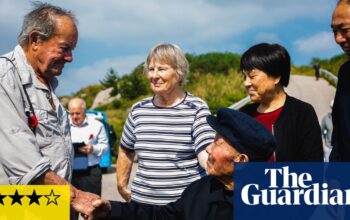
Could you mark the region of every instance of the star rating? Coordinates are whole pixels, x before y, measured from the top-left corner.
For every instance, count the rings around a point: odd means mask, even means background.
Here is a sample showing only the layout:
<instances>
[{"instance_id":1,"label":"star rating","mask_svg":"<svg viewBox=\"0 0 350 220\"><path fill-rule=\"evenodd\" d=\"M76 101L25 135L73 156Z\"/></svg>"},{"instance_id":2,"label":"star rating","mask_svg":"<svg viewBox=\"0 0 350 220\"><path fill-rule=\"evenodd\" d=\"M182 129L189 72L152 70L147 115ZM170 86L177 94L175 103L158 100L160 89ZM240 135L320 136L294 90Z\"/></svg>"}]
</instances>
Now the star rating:
<instances>
[{"instance_id":1,"label":"star rating","mask_svg":"<svg viewBox=\"0 0 350 220\"><path fill-rule=\"evenodd\" d=\"M45 195L45 196L48 200L47 205L51 204L49 203L55 203L53 204L58 205L57 203L57 199L61 196L59 195L55 195L53 191L52 189L49 195Z\"/></svg>"},{"instance_id":2,"label":"star rating","mask_svg":"<svg viewBox=\"0 0 350 220\"><path fill-rule=\"evenodd\" d=\"M0 193L0 202L3 206L4 204L3 199L7 196L5 195L1 195Z\"/></svg>"},{"instance_id":3,"label":"star rating","mask_svg":"<svg viewBox=\"0 0 350 220\"><path fill-rule=\"evenodd\" d=\"M33 204L34 203L38 204L39 205L40 205L39 200L40 197L42 197L41 195L37 195L35 190L34 189L32 195L27 195L28 198L30 198L30 202L29 205Z\"/></svg>"},{"instance_id":4,"label":"star rating","mask_svg":"<svg viewBox=\"0 0 350 220\"><path fill-rule=\"evenodd\" d=\"M13 204L17 203L19 204L22 205L21 198L25 196L21 195L19 195L17 190L16 190L14 195L10 195L8 196L12 198L12 202L11 205L15 205Z\"/></svg>"}]
</instances>

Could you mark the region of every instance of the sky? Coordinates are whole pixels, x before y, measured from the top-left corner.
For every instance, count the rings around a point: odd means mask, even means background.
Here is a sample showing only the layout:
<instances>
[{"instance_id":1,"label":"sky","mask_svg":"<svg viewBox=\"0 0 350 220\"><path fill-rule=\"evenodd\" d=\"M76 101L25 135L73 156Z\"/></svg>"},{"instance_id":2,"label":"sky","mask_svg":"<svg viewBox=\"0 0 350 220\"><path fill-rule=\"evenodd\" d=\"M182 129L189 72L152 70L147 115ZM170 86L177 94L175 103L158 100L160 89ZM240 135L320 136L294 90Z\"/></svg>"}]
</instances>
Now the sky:
<instances>
[{"instance_id":1,"label":"sky","mask_svg":"<svg viewBox=\"0 0 350 220\"><path fill-rule=\"evenodd\" d=\"M335 43L330 26L332 12L338 0L190 0L47 0L46 2L68 9L74 12L78 20L79 38L77 48L73 51L74 61L66 65L60 78L60 84L56 91L57 95L69 95L88 85L95 84L102 80L110 68L116 70L119 76L130 73L134 68L145 60L149 51L158 43L174 43L181 47L185 53L200 54L211 52L229 52L241 54L255 44L263 42L278 43L284 46L289 51L293 65L309 65L313 57L328 58L342 53L340 47ZM20 31L24 15L34 8L29 0L0 0L0 54L4 54L12 50L17 44L17 37Z\"/></svg>"}]
</instances>

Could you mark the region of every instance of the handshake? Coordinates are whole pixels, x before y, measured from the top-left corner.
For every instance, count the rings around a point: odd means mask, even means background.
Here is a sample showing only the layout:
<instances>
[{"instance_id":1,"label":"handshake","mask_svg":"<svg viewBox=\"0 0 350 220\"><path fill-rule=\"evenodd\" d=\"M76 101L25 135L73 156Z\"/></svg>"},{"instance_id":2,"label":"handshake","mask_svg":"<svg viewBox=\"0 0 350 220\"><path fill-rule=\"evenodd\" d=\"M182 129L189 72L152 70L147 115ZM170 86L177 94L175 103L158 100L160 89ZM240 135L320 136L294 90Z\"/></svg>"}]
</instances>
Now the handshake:
<instances>
[{"instance_id":1,"label":"handshake","mask_svg":"<svg viewBox=\"0 0 350 220\"><path fill-rule=\"evenodd\" d=\"M111 206L110 202L106 200L102 200L98 195L92 193L86 192L73 188L71 191L71 206L74 211L81 213L81 216L86 220L90 220L104 218L108 218L109 215L111 211ZM78 215L71 215L71 219L76 219Z\"/></svg>"}]
</instances>

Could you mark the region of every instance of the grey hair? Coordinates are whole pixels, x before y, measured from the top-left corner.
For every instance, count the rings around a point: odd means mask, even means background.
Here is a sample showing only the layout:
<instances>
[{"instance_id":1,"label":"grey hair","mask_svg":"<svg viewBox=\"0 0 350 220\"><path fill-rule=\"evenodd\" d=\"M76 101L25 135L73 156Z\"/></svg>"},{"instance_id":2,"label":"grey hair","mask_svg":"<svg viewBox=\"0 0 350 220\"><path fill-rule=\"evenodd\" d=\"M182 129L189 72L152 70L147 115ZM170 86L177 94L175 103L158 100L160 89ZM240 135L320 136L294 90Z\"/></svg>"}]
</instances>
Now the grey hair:
<instances>
[{"instance_id":1,"label":"grey hair","mask_svg":"<svg viewBox=\"0 0 350 220\"><path fill-rule=\"evenodd\" d=\"M187 81L187 76L189 72L189 64L184 54L181 49L177 45L173 44L158 44L151 50L144 65L144 73L147 74L149 70L148 68L150 64L151 60L153 62L159 62L164 63L169 65L176 70L176 73L179 79L180 86L184 86Z\"/></svg>"},{"instance_id":2,"label":"grey hair","mask_svg":"<svg viewBox=\"0 0 350 220\"><path fill-rule=\"evenodd\" d=\"M50 38L54 33L56 26L56 18L62 16L66 16L70 18L75 24L77 21L74 14L70 11L64 9L57 6L54 6L50 4L36 1L37 2L33 2L34 9L26 15L25 15L21 31L18 37L18 43L23 46L28 45L29 41L29 34L34 30L38 32L41 40L46 40Z\"/></svg>"},{"instance_id":3,"label":"grey hair","mask_svg":"<svg viewBox=\"0 0 350 220\"><path fill-rule=\"evenodd\" d=\"M77 102L81 102L81 106L85 111L86 109L86 104L85 100L84 100L80 98L75 97L77 98L73 98L69 101L68 106L69 109L73 104L73 103L75 104Z\"/></svg>"}]
</instances>

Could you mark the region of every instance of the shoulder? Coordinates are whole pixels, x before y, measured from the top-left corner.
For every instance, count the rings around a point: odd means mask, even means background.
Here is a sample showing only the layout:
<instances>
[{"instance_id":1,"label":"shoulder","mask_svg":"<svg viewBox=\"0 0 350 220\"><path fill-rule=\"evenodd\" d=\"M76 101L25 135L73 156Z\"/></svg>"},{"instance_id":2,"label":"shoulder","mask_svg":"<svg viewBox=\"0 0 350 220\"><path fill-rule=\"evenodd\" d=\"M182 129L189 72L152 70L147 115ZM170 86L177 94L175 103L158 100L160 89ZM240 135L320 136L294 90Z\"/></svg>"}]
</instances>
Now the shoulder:
<instances>
[{"instance_id":1,"label":"shoulder","mask_svg":"<svg viewBox=\"0 0 350 220\"><path fill-rule=\"evenodd\" d=\"M192 191L196 189L201 189L205 188L210 187L210 183L213 181L215 181L214 177L207 175L193 182L185 189L184 193L187 193Z\"/></svg>"},{"instance_id":2,"label":"shoulder","mask_svg":"<svg viewBox=\"0 0 350 220\"><path fill-rule=\"evenodd\" d=\"M313 111L314 113L314 109L312 105L308 103L291 96L286 95L288 96L287 97L285 107L290 108L292 108L296 110L309 111Z\"/></svg>"},{"instance_id":3,"label":"shoulder","mask_svg":"<svg viewBox=\"0 0 350 220\"><path fill-rule=\"evenodd\" d=\"M184 101L184 104L194 109L199 110L204 108L205 109L209 109L209 108L206 102L200 98L191 94L192 93L187 93L187 95Z\"/></svg>"},{"instance_id":4,"label":"shoulder","mask_svg":"<svg viewBox=\"0 0 350 220\"><path fill-rule=\"evenodd\" d=\"M10 58L11 54L9 52L8 54L2 55L0 59L0 77L3 78L9 76L9 74L11 74L10 77L13 74L14 70L14 64Z\"/></svg>"},{"instance_id":5,"label":"shoulder","mask_svg":"<svg viewBox=\"0 0 350 220\"><path fill-rule=\"evenodd\" d=\"M153 96L149 97L148 97L141 100L132 105L131 110L132 111L138 108L146 107L148 105L152 105L153 107L153 101L152 103L153 97Z\"/></svg>"}]
</instances>

